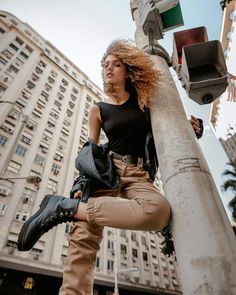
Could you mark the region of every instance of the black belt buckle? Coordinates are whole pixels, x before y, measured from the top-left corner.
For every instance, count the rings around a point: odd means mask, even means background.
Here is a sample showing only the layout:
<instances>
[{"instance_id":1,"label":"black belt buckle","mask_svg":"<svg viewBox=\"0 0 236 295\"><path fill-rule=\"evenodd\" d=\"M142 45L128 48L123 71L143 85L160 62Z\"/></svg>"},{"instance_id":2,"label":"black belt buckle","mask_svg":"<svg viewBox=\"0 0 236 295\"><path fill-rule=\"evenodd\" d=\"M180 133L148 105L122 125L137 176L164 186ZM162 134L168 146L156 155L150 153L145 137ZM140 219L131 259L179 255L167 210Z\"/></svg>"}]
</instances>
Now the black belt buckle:
<instances>
[{"instance_id":1,"label":"black belt buckle","mask_svg":"<svg viewBox=\"0 0 236 295\"><path fill-rule=\"evenodd\" d=\"M134 158L131 157L133 156L127 155L126 155L122 157L122 161L127 164L137 164Z\"/></svg>"}]
</instances>

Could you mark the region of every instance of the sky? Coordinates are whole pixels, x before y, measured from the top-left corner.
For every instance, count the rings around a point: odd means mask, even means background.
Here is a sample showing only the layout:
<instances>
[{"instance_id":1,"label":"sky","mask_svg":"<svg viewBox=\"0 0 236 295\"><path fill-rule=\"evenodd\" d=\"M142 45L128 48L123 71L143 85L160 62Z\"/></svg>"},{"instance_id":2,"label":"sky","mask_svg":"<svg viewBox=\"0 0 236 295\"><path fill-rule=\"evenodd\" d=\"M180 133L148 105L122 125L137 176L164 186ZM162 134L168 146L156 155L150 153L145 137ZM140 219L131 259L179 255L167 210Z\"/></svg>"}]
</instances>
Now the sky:
<instances>
[{"instance_id":1,"label":"sky","mask_svg":"<svg viewBox=\"0 0 236 295\"><path fill-rule=\"evenodd\" d=\"M11 13L24 22L28 24L44 38L48 40L84 72L97 85L102 88L100 60L106 48L112 40L122 38L134 40L135 24L132 19L130 8L129 0L61 0L0 0L0 9ZM220 192L220 187L223 181L221 174L226 168L227 157L209 125L209 119L210 105L199 105L189 99L175 77L187 115L189 116L192 114L203 119L205 127L205 132L203 138L199 141L225 206L232 197L232 193L224 193ZM184 22L185 25L175 30L175 31L187 29L200 26L204 26L207 28L209 40L219 39L222 19L222 11L218 0L180 0ZM173 43L173 30L166 33L163 40L160 43L171 55Z\"/></svg>"}]
</instances>

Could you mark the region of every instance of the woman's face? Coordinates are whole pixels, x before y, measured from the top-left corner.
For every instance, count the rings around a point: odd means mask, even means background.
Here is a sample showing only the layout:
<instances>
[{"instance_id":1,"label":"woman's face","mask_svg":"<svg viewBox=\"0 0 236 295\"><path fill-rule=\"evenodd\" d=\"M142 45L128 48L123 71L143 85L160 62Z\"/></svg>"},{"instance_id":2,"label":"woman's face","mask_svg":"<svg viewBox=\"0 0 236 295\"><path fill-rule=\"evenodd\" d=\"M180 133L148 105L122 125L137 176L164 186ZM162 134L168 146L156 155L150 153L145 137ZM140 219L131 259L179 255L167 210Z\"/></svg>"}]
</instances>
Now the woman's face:
<instances>
[{"instance_id":1,"label":"woman's face","mask_svg":"<svg viewBox=\"0 0 236 295\"><path fill-rule=\"evenodd\" d=\"M108 55L105 60L104 65L104 78L106 83L109 83L115 85L125 85L126 78L127 76L127 72L125 64L116 56L114 55Z\"/></svg>"}]
</instances>

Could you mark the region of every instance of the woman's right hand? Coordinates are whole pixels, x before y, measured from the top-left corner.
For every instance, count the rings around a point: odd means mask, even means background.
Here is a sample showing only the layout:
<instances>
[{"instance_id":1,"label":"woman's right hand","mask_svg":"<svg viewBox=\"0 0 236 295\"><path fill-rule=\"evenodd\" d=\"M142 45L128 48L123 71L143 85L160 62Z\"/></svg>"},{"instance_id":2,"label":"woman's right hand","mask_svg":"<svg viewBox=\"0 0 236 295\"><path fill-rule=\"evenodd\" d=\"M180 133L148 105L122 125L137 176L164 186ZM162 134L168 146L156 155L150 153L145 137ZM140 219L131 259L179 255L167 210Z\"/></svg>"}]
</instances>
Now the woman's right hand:
<instances>
[{"instance_id":1,"label":"woman's right hand","mask_svg":"<svg viewBox=\"0 0 236 295\"><path fill-rule=\"evenodd\" d=\"M82 196L82 192L83 191L79 190L75 192L74 193L73 197L76 198L81 198Z\"/></svg>"}]
</instances>

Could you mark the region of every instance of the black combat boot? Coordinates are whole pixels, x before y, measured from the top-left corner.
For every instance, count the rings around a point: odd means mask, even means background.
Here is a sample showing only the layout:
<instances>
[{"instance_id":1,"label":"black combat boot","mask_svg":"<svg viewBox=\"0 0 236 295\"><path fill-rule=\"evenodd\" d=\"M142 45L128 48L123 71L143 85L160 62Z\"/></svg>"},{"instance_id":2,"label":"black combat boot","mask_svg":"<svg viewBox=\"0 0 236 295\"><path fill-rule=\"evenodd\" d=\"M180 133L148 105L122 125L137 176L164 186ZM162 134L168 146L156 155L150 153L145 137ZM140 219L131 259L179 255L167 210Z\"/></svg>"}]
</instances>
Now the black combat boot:
<instances>
[{"instance_id":1,"label":"black combat boot","mask_svg":"<svg viewBox=\"0 0 236 295\"><path fill-rule=\"evenodd\" d=\"M43 234L51 229L55 226L61 223L75 220L74 219L73 216L76 212L80 199L72 199L66 198L62 196L56 195L46 195L42 202L38 211L25 222L19 234L18 241L18 249L21 251L27 251L33 248L35 244Z\"/></svg>"}]
</instances>

